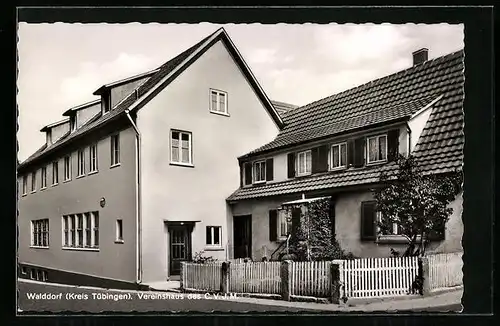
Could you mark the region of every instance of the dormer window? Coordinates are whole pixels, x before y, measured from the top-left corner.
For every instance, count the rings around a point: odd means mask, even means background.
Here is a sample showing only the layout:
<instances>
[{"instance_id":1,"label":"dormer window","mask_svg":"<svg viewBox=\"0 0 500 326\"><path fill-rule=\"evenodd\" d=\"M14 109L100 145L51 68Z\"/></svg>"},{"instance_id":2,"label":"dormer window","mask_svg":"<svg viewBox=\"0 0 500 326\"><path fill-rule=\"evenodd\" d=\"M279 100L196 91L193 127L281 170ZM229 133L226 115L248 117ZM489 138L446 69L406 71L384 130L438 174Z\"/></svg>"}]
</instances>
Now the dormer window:
<instances>
[{"instance_id":1,"label":"dormer window","mask_svg":"<svg viewBox=\"0 0 500 326\"><path fill-rule=\"evenodd\" d=\"M367 138L367 164L378 163L383 162L387 160L387 137L386 133L381 135L373 136Z\"/></svg>"},{"instance_id":2,"label":"dormer window","mask_svg":"<svg viewBox=\"0 0 500 326\"><path fill-rule=\"evenodd\" d=\"M46 144L49 145L52 143L52 136L51 131L50 129L46 131Z\"/></svg>"},{"instance_id":3,"label":"dormer window","mask_svg":"<svg viewBox=\"0 0 500 326\"><path fill-rule=\"evenodd\" d=\"M109 112L110 111L111 103L110 98L110 94L111 93L107 92L102 95L102 99L101 103L102 113L105 114Z\"/></svg>"},{"instance_id":4,"label":"dormer window","mask_svg":"<svg viewBox=\"0 0 500 326\"><path fill-rule=\"evenodd\" d=\"M77 117L75 113L74 115L70 117L70 124L71 132L74 132L77 128Z\"/></svg>"}]
</instances>

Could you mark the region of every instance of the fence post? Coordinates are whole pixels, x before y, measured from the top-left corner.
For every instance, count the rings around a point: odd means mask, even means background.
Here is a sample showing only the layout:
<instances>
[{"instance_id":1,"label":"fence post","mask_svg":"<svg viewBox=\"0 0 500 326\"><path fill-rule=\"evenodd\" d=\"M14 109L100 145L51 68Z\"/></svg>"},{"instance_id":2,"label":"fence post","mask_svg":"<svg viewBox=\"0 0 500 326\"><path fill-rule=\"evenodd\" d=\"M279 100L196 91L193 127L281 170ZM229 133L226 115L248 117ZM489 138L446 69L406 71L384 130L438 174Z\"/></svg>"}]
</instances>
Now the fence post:
<instances>
[{"instance_id":1,"label":"fence post","mask_svg":"<svg viewBox=\"0 0 500 326\"><path fill-rule=\"evenodd\" d=\"M335 304L340 304L341 296L342 298L341 291L341 290L342 262L337 260L331 262L330 269L331 280L330 287L330 301Z\"/></svg>"},{"instance_id":2,"label":"fence post","mask_svg":"<svg viewBox=\"0 0 500 326\"><path fill-rule=\"evenodd\" d=\"M183 275L185 270L185 264L186 264L185 262L181 262L180 269L180 290L183 291L184 289L184 279Z\"/></svg>"},{"instance_id":3,"label":"fence post","mask_svg":"<svg viewBox=\"0 0 500 326\"><path fill-rule=\"evenodd\" d=\"M419 257L418 262L418 273L421 283L422 281L421 288L421 295L426 296L430 295L431 290L430 285L430 276L429 261L428 257Z\"/></svg>"},{"instance_id":4,"label":"fence post","mask_svg":"<svg viewBox=\"0 0 500 326\"><path fill-rule=\"evenodd\" d=\"M221 292L224 293L228 293L229 285L229 275L230 271L229 266L230 268L230 262L222 262L221 267Z\"/></svg>"},{"instance_id":5,"label":"fence post","mask_svg":"<svg viewBox=\"0 0 500 326\"><path fill-rule=\"evenodd\" d=\"M291 301L291 267L292 261L290 260L286 260L281 262L280 270L281 286L281 295L283 300L287 301Z\"/></svg>"}]
</instances>

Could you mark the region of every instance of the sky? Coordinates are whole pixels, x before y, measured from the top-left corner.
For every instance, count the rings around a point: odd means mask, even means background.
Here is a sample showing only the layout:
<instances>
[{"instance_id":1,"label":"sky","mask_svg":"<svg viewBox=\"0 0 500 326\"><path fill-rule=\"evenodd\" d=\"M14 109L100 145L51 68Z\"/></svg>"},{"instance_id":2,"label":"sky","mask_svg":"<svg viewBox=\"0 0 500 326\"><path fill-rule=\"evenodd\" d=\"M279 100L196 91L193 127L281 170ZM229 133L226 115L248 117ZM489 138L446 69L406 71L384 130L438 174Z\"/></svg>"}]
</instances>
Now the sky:
<instances>
[{"instance_id":1,"label":"sky","mask_svg":"<svg viewBox=\"0 0 500 326\"><path fill-rule=\"evenodd\" d=\"M19 110L18 124L19 160L23 161L45 143L45 135L39 131L44 126L62 119L62 113L70 108L98 98L91 94L102 85L154 69L207 36L220 27L224 27L270 99L298 105L303 105L410 67L412 63L412 52L424 47L429 49L429 60L464 48L464 36L463 25L437 24L432 25L416 24L275 24L229 24L221 25L208 23L192 24L68 24L64 23L44 24L18 23L18 91L17 102Z\"/></svg>"}]
</instances>

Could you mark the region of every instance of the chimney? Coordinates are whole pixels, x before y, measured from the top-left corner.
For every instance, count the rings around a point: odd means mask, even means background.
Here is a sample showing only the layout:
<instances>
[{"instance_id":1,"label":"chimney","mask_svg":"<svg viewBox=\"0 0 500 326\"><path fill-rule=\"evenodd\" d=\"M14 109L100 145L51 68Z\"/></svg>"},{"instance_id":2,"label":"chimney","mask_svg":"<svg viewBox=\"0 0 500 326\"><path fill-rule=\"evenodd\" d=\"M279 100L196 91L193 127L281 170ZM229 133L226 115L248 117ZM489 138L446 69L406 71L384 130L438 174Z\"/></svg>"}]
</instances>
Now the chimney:
<instances>
[{"instance_id":1,"label":"chimney","mask_svg":"<svg viewBox=\"0 0 500 326\"><path fill-rule=\"evenodd\" d=\"M413 57L413 66L415 66L423 63L427 61L428 59L428 49L426 48L422 48L412 53Z\"/></svg>"}]
</instances>

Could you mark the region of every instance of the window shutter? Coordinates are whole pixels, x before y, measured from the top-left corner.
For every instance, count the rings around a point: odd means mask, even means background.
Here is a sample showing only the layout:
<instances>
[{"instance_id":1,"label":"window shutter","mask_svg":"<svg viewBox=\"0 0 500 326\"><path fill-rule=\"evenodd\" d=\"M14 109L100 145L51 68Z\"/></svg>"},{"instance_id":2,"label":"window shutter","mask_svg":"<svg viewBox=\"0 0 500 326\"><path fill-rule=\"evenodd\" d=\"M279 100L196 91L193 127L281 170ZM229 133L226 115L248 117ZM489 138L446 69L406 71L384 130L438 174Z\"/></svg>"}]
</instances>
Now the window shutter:
<instances>
[{"instance_id":1,"label":"window shutter","mask_svg":"<svg viewBox=\"0 0 500 326\"><path fill-rule=\"evenodd\" d=\"M354 165L354 158L355 146L354 148L355 143L354 140L351 139L347 141L347 166L349 167Z\"/></svg>"},{"instance_id":2,"label":"window shutter","mask_svg":"<svg viewBox=\"0 0 500 326\"><path fill-rule=\"evenodd\" d=\"M288 153L287 162L288 160L288 178L294 178L295 176L295 153Z\"/></svg>"},{"instance_id":3,"label":"window shutter","mask_svg":"<svg viewBox=\"0 0 500 326\"><path fill-rule=\"evenodd\" d=\"M276 241L277 239L277 226L278 228L277 221L277 210L270 210L269 213L269 240L272 241Z\"/></svg>"},{"instance_id":4,"label":"window shutter","mask_svg":"<svg viewBox=\"0 0 500 326\"><path fill-rule=\"evenodd\" d=\"M324 172L328 171L328 147L327 145L323 145L323 146L318 147L318 157L317 172Z\"/></svg>"},{"instance_id":5,"label":"window shutter","mask_svg":"<svg viewBox=\"0 0 500 326\"><path fill-rule=\"evenodd\" d=\"M249 185L252 184L252 164L250 163L244 163L245 177L245 185Z\"/></svg>"},{"instance_id":6,"label":"window shutter","mask_svg":"<svg viewBox=\"0 0 500 326\"><path fill-rule=\"evenodd\" d=\"M361 202L361 240L375 240L376 236L376 231L375 233L376 225L376 217L375 202Z\"/></svg>"},{"instance_id":7,"label":"window shutter","mask_svg":"<svg viewBox=\"0 0 500 326\"><path fill-rule=\"evenodd\" d=\"M266 181L272 181L273 179L273 174L274 170L273 163L273 158L271 158L266 160Z\"/></svg>"},{"instance_id":8,"label":"window shutter","mask_svg":"<svg viewBox=\"0 0 500 326\"><path fill-rule=\"evenodd\" d=\"M313 174L318 172L318 168L319 148L317 147L311 149L311 173L313 173Z\"/></svg>"},{"instance_id":9,"label":"window shutter","mask_svg":"<svg viewBox=\"0 0 500 326\"><path fill-rule=\"evenodd\" d=\"M212 243L211 234L211 229L208 225L206 228L206 244L208 245Z\"/></svg>"},{"instance_id":10,"label":"window shutter","mask_svg":"<svg viewBox=\"0 0 500 326\"><path fill-rule=\"evenodd\" d=\"M387 141L387 147L388 161L393 161L398 157L399 151L399 133L400 133L399 129L393 129L388 132Z\"/></svg>"},{"instance_id":11,"label":"window shutter","mask_svg":"<svg viewBox=\"0 0 500 326\"><path fill-rule=\"evenodd\" d=\"M239 161L240 175L240 187L242 187L244 182L243 183L244 175L244 164L240 162Z\"/></svg>"},{"instance_id":12,"label":"window shutter","mask_svg":"<svg viewBox=\"0 0 500 326\"><path fill-rule=\"evenodd\" d=\"M354 164L353 162L354 167L363 167L364 165L364 145L365 139L366 138L362 137L354 140Z\"/></svg>"}]
</instances>

